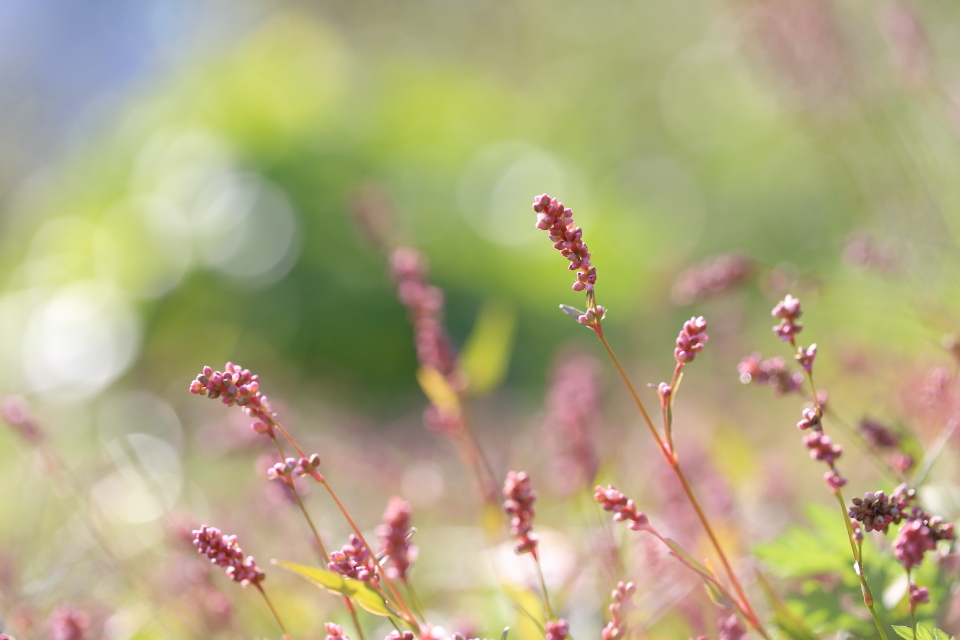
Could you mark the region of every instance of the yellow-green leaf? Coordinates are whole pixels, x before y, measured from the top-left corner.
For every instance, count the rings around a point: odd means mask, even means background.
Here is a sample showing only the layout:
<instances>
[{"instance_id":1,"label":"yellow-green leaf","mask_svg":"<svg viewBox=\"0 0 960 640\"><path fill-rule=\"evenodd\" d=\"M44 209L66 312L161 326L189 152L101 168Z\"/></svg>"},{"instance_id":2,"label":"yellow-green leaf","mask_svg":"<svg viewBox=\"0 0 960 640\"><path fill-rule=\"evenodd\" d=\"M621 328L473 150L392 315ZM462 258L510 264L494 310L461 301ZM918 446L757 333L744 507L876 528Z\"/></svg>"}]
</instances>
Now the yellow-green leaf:
<instances>
[{"instance_id":1,"label":"yellow-green leaf","mask_svg":"<svg viewBox=\"0 0 960 640\"><path fill-rule=\"evenodd\" d=\"M462 351L461 368L467 375L470 395L481 395L495 389L506 375L515 335L516 315L512 307L501 301L487 300L481 308L472 331Z\"/></svg>"},{"instance_id":2,"label":"yellow-green leaf","mask_svg":"<svg viewBox=\"0 0 960 640\"><path fill-rule=\"evenodd\" d=\"M273 559L272 562L300 575L321 587L335 594L351 598L364 609L373 614L403 620L401 616L388 605L382 596L365 582L348 578L328 570Z\"/></svg>"}]
</instances>

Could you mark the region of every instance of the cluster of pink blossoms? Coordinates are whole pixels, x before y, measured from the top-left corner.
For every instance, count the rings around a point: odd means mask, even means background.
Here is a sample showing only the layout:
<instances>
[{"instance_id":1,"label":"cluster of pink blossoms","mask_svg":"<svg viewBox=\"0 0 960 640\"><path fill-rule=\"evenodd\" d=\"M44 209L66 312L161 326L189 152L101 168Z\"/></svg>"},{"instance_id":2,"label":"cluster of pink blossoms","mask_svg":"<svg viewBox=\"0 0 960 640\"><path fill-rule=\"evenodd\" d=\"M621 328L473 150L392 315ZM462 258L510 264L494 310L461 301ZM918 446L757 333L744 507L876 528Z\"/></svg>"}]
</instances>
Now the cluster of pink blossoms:
<instances>
[{"instance_id":1,"label":"cluster of pink blossoms","mask_svg":"<svg viewBox=\"0 0 960 640\"><path fill-rule=\"evenodd\" d=\"M276 418L270 407L266 397L259 390L259 376L253 374L248 370L227 361L223 372L215 371L210 366L204 366L202 371L190 385L190 393L214 399L219 398L225 406L239 405L249 416L257 421L250 426L259 433L272 434L272 425Z\"/></svg>"},{"instance_id":2,"label":"cluster of pink blossoms","mask_svg":"<svg viewBox=\"0 0 960 640\"><path fill-rule=\"evenodd\" d=\"M898 535L893 544L894 554L908 572L915 566L921 564L925 552L934 550L939 540L954 540L954 529L953 524L944 522L943 518L936 516L932 517L915 507L911 514L905 518L909 520L900 530Z\"/></svg>"},{"instance_id":3,"label":"cluster of pink blossoms","mask_svg":"<svg viewBox=\"0 0 960 640\"><path fill-rule=\"evenodd\" d=\"M640 531L647 527L649 522L646 515L637 510L635 503L612 485L605 487L599 485L595 488L594 499L604 510L614 512L614 522L628 522L631 530Z\"/></svg>"},{"instance_id":4,"label":"cluster of pink blossoms","mask_svg":"<svg viewBox=\"0 0 960 640\"><path fill-rule=\"evenodd\" d=\"M573 212L556 199L546 194L535 197L533 208L538 215L537 228L548 231L555 248L569 261L568 270L577 271L577 280L572 287L574 291L592 291L596 281L596 268L591 265L588 247L582 240L582 228L574 226Z\"/></svg>"},{"instance_id":5,"label":"cluster of pink blossoms","mask_svg":"<svg viewBox=\"0 0 960 640\"><path fill-rule=\"evenodd\" d=\"M703 348L708 339L706 332L707 324L706 320L701 316L699 317L694 317L685 322L676 340L676 346L674 356L679 366L693 361L695 357Z\"/></svg>"},{"instance_id":6,"label":"cluster of pink blossoms","mask_svg":"<svg viewBox=\"0 0 960 640\"><path fill-rule=\"evenodd\" d=\"M601 640L617 640L625 635L626 629L626 616L635 606L632 601L632 597L637 590L633 582L624 583L620 580L612 593L609 608L612 618L601 632Z\"/></svg>"},{"instance_id":7,"label":"cluster of pink blossoms","mask_svg":"<svg viewBox=\"0 0 960 640\"><path fill-rule=\"evenodd\" d=\"M237 535L223 535L219 529L205 525L194 531L194 544L197 548L199 553L207 556L213 564L226 568L226 574L232 579L245 587L251 584L259 587L259 583L265 579L265 575L256 564L255 560L252 555L244 557L243 553L237 542Z\"/></svg>"},{"instance_id":8,"label":"cluster of pink blossoms","mask_svg":"<svg viewBox=\"0 0 960 640\"><path fill-rule=\"evenodd\" d=\"M327 566L329 570L349 578L370 582L377 583L379 579L376 560L371 555L368 549L356 535L351 534L348 543L340 550L332 552Z\"/></svg>"},{"instance_id":9,"label":"cluster of pink blossoms","mask_svg":"<svg viewBox=\"0 0 960 640\"><path fill-rule=\"evenodd\" d=\"M530 478L526 472L509 471L503 489L504 500L503 509L510 518L511 533L519 540L514 550L519 554L532 553L536 556L538 538L532 531L532 527L535 511L533 506L537 496L536 492L532 488Z\"/></svg>"}]
</instances>

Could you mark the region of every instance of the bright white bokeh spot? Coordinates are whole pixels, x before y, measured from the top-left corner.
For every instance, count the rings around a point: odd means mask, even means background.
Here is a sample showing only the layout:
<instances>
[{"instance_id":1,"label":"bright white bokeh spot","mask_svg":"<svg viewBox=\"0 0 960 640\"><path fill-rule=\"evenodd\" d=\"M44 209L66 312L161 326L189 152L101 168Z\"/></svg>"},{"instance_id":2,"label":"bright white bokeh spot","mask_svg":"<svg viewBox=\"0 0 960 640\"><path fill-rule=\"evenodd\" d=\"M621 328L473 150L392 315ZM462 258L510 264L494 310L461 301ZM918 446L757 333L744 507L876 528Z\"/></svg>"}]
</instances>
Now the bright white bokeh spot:
<instances>
[{"instance_id":1,"label":"bright white bokeh spot","mask_svg":"<svg viewBox=\"0 0 960 640\"><path fill-rule=\"evenodd\" d=\"M144 434L166 442L178 450L182 447L183 432L181 423L174 409L169 403L157 396L145 391L129 391L108 398L101 404L97 413L97 427L100 440L105 446L110 442L120 439L133 432Z\"/></svg>"},{"instance_id":2,"label":"bright white bokeh spot","mask_svg":"<svg viewBox=\"0 0 960 640\"><path fill-rule=\"evenodd\" d=\"M520 246L543 240L535 228L536 218L531 207L534 198L541 193L548 193L566 202L580 202L578 182L570 169L566 168L554 157L534 146L523 142L501 142L484 147L468 163L461 175L459 183L459 204L461 213L482 237L491 242L511 246Z\"/></svg>"},{"instance_id":3,"label":"bright white bokeh spot","mask_svg":"<svg viewBox=\"0 0 960 640\"><path fill-rule=\"evenodd\" d=\"M201 258L205 263L228 277L258 286L262 286L274 282L287 273L294 263L299 251L296 216L286 195L279 189L255 174L232 173L225 175L207 187L197 200L193 218L196 222L195 239Z\"/></svg>"},{"instance_id":4,"label":"bright white bokeh spot","mask_svg":"<svg viewBox=\"0 0 960 640\"><path fill-rule=\"evenodd\" d=\"M135 356L140 338L140 321L135 311L112 285L98 281L85 280L72 283L61 288L44 301L36 305L23 338L22 361L29 391L47 394L66 400L83 399L99 392L124 372Z\"/></svg>"}]
</instances>

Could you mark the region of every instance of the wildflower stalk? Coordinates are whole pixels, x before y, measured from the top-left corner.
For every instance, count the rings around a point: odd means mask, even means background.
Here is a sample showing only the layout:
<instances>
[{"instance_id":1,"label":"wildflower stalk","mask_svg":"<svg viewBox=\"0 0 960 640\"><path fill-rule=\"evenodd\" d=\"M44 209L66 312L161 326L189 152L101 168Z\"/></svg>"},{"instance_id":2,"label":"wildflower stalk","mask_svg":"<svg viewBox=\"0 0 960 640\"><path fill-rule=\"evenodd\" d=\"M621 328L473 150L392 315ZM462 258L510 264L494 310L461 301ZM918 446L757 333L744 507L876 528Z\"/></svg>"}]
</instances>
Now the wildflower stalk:
<instances>
[{"instance_id":1,"label":"wildflower stalk","mask_svg":"<svg viewBox=\"0 0 960 640\"><path fill-rule=\"evenodd\" d=\"M586 244L582 240L582 229L574 225L572 212L556 199L544 194L535 199L533 207L538 216L537 228L548 231L556 249L571 262L567 269L577 272L573 290L585 291L587 310L577 318L579 323L592 329L602 343L641 414L653 438L668 464L680 481L686 495L720 559L740 601L738 605L745 614L748 624L769 640L768 635L745 593L710 524L681 469L678 456L672 445L670 418L666 415L665 432L661 437L643 403L603 333L602 326L605 309L597 304L594 287L598 273L590 260L591 256ZM682 367L678 359L678 366L674 373L675 385Z\"/></svg>"},{"instance_id":2,"label":"wildflower stalk","mask_svg":"<svg viewBox=\"0 0 960 640\"><path fill-rule=\"evenodd\" d=\"M802 315L799 300L788 294L772 311L772 315L780 319L780 323L772 329L784 341L789 343L795 349L795 357L804 370L814 404L814 411L804 410L804 418L798 425L801 429L812 428L820 436L819 440L810 442L811 451L819 454L826 449L828 454L814 455L815 459L822 459L831 467L825 479L829 488L836 497L844 524L861 587L864 603L869 611L882 640L888 639L875 609L874 598L868 584L862 560L862 554L858 548L853 529L841 488L846 480L840 477L833 462L842 453L840 447L831 444L828 437L823 435L822 418L824 413L814 380L812 372L817 349L816 343L806 348L798 345L795 337L804 326L796 320Z\"/></svg>"},{"instance_id":3,"label":"wildflower stalk","mask_svg":"<svg viewBox=\"0 0 960 640\"><path fill-rule=\"evenodd\" d=\"M636 391L602 333L600 322L597 318L595 331L606 349L641 413L668 465L674 472L681 484L685 494L718 556L740 601L738 604L745 614L748 624L755 629L765 638L769 638L757 614L746 595L741 583L737 577L710 523L683 472L676 451L660 437ZM678 371L673 378L677 378Z\"/></svg>"},{"instance_id":4,"label":"wildflower stalk","mask_svg":"<svg viewBox=\"0 0 960 640\"><path fill-rule=\"evenodd\" d=\"M313 470L310 475L323 486L334 501L347 521L354 533L364 546L368 550L372 557L376 557L376 552L371 545L367 542L359 528L333 489L321 474ZM411 625L418 634L420 628L413 614L397 589L394 583L385 572L381 572L380 574L388 588L405 615L405 621Z\"/></svg>"}]
</instances>

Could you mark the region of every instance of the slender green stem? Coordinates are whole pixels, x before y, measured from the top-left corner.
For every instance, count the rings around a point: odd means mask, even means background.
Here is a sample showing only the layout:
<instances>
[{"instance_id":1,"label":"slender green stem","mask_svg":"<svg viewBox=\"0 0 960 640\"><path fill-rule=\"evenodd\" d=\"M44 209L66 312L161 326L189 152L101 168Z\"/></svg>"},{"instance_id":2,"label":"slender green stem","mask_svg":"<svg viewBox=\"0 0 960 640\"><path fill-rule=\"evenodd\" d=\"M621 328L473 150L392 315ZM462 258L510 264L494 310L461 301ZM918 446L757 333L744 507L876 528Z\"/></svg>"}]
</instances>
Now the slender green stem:
<instances>
[{"instance_id":1,"label":"slender green stem","mask_svg":"<svg viewBox=\"0 0 960 640\"><path fill-rule=\"evenodd\" d=\"M535 549L532 555L536 568L538 578L543 598L545 612L549 620L553 620L555 617L550 604L547 589L543 575L538 555Z\"/></svg>"},{"instance_id":2,"label":"slender green stem","mask_svg":"<svg viewBox=\"0 0 960 640\"><path fill-rule=\"evenodd\" d=\"M286 640L292 640L291 636L288 633L281 619L262 586L258 582L255 583L257 588L263 597L279 626Z\"/></svg>"},{"instance_id":3,"label":"slender green stem","mask_svg":"<svg viewBox=\"0 0 960 640\"><path fill-rule=\"evenodd\" d=\"M307 522L321 553L324 563L329 562L329 555L315 526L296 487L292 478L288 481L288 485L294 496L297 502L302 514ZM276 438L271 438L273 441L282 460L285 458L285 454L280 444Z\"/></svg>"}]
</instances>

